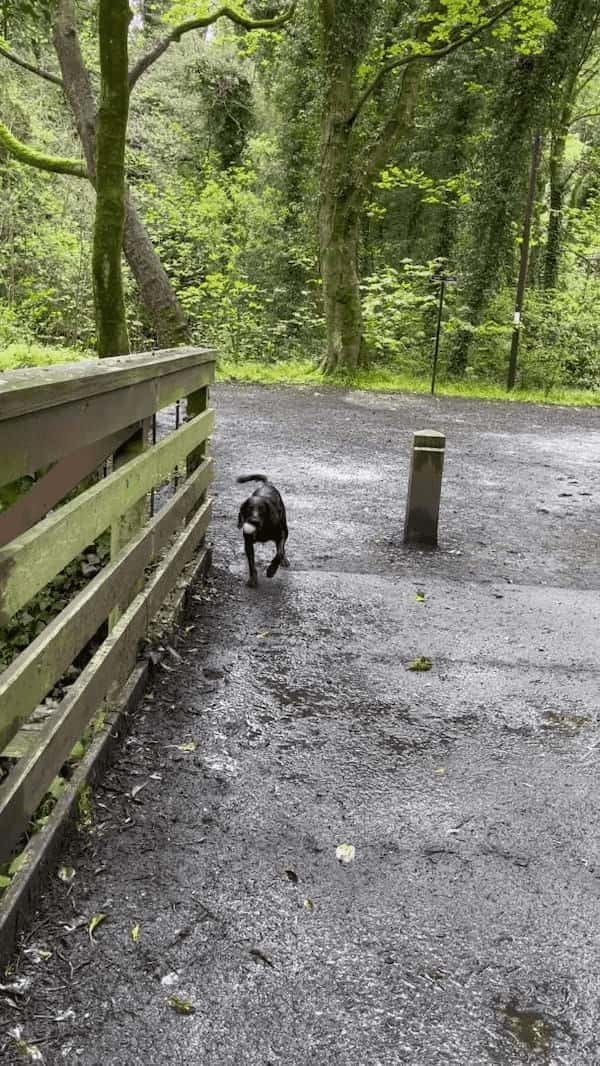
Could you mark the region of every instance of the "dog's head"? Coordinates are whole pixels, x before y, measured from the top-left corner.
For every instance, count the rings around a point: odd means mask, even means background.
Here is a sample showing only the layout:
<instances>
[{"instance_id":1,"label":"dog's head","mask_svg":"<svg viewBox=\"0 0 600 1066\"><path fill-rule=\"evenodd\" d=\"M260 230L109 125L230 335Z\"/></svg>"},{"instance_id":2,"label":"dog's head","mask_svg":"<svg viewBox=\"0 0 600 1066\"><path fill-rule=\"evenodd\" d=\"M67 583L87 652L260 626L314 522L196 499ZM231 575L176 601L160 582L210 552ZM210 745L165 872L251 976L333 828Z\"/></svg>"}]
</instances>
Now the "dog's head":
<instances>
[{"instance_id":1,"label":"dog's head","mask_svg":"<svg viewBox=\"0 0 600 1066\"><path fill-rule=\"evenodd\" d=\"M249 536L254 538L261 529L264 522L264 507L260 507L260 502L251 497L244 502L240 510L238 520L238 528L241 528L244 536Z\"/></svg>"}]
</instances>

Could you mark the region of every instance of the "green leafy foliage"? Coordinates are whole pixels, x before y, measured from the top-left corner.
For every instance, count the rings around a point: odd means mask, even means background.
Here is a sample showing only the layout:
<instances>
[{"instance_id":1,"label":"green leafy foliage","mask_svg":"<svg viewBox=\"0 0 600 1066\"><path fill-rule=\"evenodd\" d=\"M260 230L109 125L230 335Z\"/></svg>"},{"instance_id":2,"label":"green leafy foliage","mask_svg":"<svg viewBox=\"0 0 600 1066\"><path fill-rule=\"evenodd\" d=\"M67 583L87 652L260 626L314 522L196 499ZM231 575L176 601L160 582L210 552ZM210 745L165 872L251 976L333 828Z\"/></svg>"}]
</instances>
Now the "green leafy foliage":
<instances>
[{"instance_id":1,"label":"green leafy foliage","mask_svg":"<svg viewBox=\"0 0 600 1066\"><path fill-rule=\"evenodd\" d=\"M370 349L377 361L403 371L424 372L430 363L432 328L437 300L437 288L431 283L436 263L418 265L407 259L402 262L401 269L385 267L377 274L366 278L362 285L365 334Z\"/></svg>"},{"instance_id":2,"label":"green leafy foliage","mask_svg":"<svg viewBox=\"0 0 600 1066\"><path fill-rule=\"evenodd\" d=\"M198 342L214 344L225 365L278 367L282 359L308 368L322 357L325 337L317 244L320 169L319 142L324 82L317 6L300 3L293 20L278 33L248 33L224 19L205 37L187 34L139 79L131 100L127 162L131 191ZM421 89L417 121L382 170L362 215L359 254L364 331L374 375L424 381L430 370L439 290L429 280L441 258L457 283L446 290L440 349L440 373L442 382L454 347L466 337L468 350L459 375L465 386L504 380L511 330L520 227L532 122L550 122L560 102L570 55L580 54L592 5L584 0L524 0L489 32L429 71ZM87 184L25 168L0 151L0 234L6 254L0 261L0 369L45 363L47 345L62 362L95 346L90 268L94 192ZM600 243L597 76L581 74L581 94L567 141L559 284L547 293L538 292L549 216L546 197L548 145L537 199L532 265L521 334L520 383L554 395L564 387L598 388L597 339L593 308L598 295L594 259ZM491 7L476 0L448 0L432 22L423 3L408 10L387 0L374 5L354 0L342 32L349 47L360 52L355 85L367 87L382 64L414 49L415 19L427 33L418 48L438 47L482 22ZM2 118L15 136L51 155L74 157L81 153L59 91L3 61ZM34 39L40 65L57 70L45 19L34 4L17 27L16 4L5 1L6 44L29 54ZM210 5L188 2L148 4L146 9L166 21L164 29L149 24L132 42L133 51L145 52L152 40L183 19L207 14ZM395 73L380 86L361 117L360 147L367 151L403 80ZM125 273L131 346L142 350L154 341L153 328L130 275ZM97 63L96 21L91 9L81 4L77 11L83 52L90 64ZM251 17L273 17L286 8L284 1L248 2L237 7Z\"/></svg>"}]
</instances>

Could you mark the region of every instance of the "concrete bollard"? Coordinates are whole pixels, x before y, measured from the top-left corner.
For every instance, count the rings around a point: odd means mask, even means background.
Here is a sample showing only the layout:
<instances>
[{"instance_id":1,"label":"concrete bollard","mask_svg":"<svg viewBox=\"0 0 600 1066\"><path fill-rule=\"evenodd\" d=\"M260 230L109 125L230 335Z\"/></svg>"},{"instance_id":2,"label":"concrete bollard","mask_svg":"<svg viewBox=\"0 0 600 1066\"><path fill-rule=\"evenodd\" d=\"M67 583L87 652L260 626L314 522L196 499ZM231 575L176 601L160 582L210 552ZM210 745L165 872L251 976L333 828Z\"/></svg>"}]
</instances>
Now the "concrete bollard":
<instances>
[{"instance_id":1,"label":"concrete bollard","mask_svg":"<svg viewBox=\"0 0 600 1066\"><path fill-rule=\"evenodd\" d=\"M437 546L438 523L445 447L445 434L432 430L423 430L414 433L404 532L404 543L418 543Z\"/></svg>"}]
</instances>

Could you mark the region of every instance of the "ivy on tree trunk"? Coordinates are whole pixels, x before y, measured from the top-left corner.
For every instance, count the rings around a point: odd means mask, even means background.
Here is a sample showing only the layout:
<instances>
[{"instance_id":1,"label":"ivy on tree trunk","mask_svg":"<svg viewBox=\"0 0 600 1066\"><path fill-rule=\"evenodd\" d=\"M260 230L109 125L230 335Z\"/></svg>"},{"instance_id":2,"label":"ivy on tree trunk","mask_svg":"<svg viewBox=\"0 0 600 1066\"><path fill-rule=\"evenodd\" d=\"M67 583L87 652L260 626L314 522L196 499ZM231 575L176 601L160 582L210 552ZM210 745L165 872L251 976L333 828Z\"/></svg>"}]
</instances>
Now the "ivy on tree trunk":
<instances>
[{"instance_id":1,"label":"ivy on tree trunk","mask_svg":"<svg viewBox=\"0 0 600 1066\"><path fill-rule=\"evenodd\" d=\"M129 352L121 263L125 208L125 149L129 104L128 60L128 28L131 15L128 0L99 0L98 17L101 81L101 89L96 138L96 210L93 243L93 271L98 353L101 358Z\"/></svg>"},{"instance_id":2,"label":"ivy on tree trunk","mask_svg":"<svg viewBox=\"0 0 600 1066\"><path fill-rule=\"evenodd\" d=\"M154 327L156 338L161 348L190 343L190 332L187 320L151 240L129 192L127 192L123 244L124 254L138 287L141 300ZM54 17L53 42L60 65L65 94L74 116L86 159L91 180L95 185L97 105L88 70L84 62L80 46L73 0L59 0Z\"/></svg>"},{"instance_id":3,"label":"ivy on tree trunk","mask_svg":"<svg viewBox=\"0 0 600 1066\"><path fill-rule=\"evenodd\" d=\"M321 126L321 168L319 218L319 249L327 338L327 350L323 365L330 372L340 369L354 370L360 364L363 347L362 313L359 288L358 265L360 222L354 202L360 178L356 168L356 154L354 128L347 120L354 106L354 81L357 65L361 55L361 36L368 37L368 24L361 12L360 0L355 1L342 20L335 6L323 3L322 12L324 39L324 71L327 79Z\"/></svg>"},{"instance_id":4,"label":"ivy on tree trunk","mask_svg":"<svg viewBox=\"0 0 600 1066\"><path fill-rule=\"evenodd\" d=\"M362 319L358 262L361 217L376 180L395 149L411 135L420 87L427 64L435 63L466 43L485 27L493 25L517 0L510 0L496 9L486 22L469 29L445 45L418 55L408 52L381 64L371 82L364 88L362 67L366 62L378 6L370 0L320 0L319 7L323 46L324 99L321 126L321 171L319 213L320 270L322 276L328 347L321 366L328 371L356 369L366 358ZM438 16L439 0L430 0L413 32L414 43L421 49ZM367 105L380 95L385 79L391 74L395 75L387 104L378 110L374 128L361 130Z\"/></svg>"}]
</instances>

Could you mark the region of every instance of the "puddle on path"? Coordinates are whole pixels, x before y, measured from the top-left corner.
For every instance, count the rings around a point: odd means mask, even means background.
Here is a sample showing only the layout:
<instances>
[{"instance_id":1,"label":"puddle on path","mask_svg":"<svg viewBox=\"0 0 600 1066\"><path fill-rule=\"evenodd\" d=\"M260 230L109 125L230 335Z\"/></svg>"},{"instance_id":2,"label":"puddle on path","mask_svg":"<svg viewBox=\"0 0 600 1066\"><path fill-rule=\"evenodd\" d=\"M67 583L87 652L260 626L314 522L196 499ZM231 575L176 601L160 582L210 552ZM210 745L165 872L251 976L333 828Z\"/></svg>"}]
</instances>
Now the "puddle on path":
<instances>
[{"instance_id":1,"label":"puddle on path","mask_svg":"<svg viewBox=\"0 0 600 1066\"><path fill-rule=\"evenodd\" d=\"M540 1061L547 1061L556 1031L555 1027L541 1012L531 1009L518 1007L513 999L506 1004L497 1008L498 1015L503 1025L523 1048L538 1057Z\"/></svg>"},{"instance_id":2,"label":"puddle on path","mask_svg":"<svg viewBox=\"0 0 600 1066\"><path fill-rule=\"evenodd\" d=\"M543 728L573 732L580 730L591 725L592 721L591 717L587 715L579 715L563 712L547 711L542 714L543 724Z\"/></svg>"}]
</instances>

